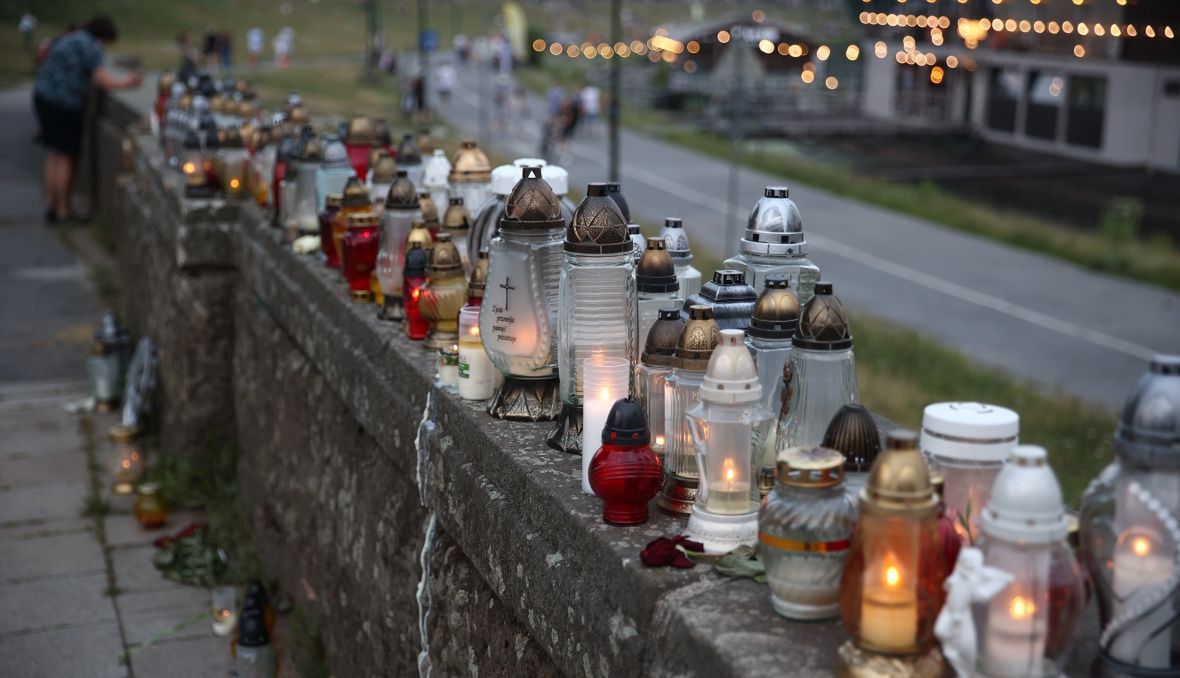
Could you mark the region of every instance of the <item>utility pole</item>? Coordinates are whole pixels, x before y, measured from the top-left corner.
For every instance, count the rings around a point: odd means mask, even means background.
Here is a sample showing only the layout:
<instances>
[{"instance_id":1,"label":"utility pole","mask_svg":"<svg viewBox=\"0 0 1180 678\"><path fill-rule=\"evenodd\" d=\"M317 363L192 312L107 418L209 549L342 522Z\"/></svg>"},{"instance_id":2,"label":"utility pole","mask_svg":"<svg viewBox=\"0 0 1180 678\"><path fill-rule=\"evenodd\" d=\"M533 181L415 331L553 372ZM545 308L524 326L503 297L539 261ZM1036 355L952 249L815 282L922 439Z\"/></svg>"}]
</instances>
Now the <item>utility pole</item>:
<instances>
[{"instance_id":1,"label":"utility pole","mask_svg":"<svg viewBox=\"0 0 1180 678\"><path fill-rule=\"evenodd\" d=\"M418 31L418 46L419 76L422 80L422 95L423 101L419 103L424 112L429 111L428 103L430 98L429 93L430 87L429 76L429 53L426 42L426 34L428 23L428 0L418 0L417 5Z\"/></svg>"},{"instance_id":2,"label":"utility pole","mask_svg":"<svg viewBox=\"0 0 1180 678\"><path fill-rule=\"evenodd\" d=\"M610 64L610 78L609 82L610 102L608 111L609 121L609 163L608 176L610 181L620 182L620 145L619 134L621 107L620 101L622 57L616 54ZM611 0L611 23L610 36L612 47L621 41L621 10L622 0Z\"/></svg>"},{"instance_id":3,"label":"utility pole","mask_svg":"<svg viewBox=\"0 0 1180 678\"><path fill-rule=\"evenodd\" d=\"M750 43L736 35L737 31L730 31L733 35L730 44L738 51L735 55L736 71L731 92L730 112L731 150L729 173L727 221L726 228L727 242L737 242L738 238L736 228L741 216L734 213L739 203L739 186L742 143L744 135L744 124L746 109L744 74L746 54L750 47Z\"/></svg>"},{"instance_id":4,"label":"utility pole","mask_svg":"<svg viewBox=\"0 0 1180 678\"><path fill-rule=\"evenodd\" d=\"M379 33L378 10L376 0L365 0L365 18L366 24L365 47L363 78L368 81L376 80L377 62L377 53Z\"/></svg>"}]
</instances>

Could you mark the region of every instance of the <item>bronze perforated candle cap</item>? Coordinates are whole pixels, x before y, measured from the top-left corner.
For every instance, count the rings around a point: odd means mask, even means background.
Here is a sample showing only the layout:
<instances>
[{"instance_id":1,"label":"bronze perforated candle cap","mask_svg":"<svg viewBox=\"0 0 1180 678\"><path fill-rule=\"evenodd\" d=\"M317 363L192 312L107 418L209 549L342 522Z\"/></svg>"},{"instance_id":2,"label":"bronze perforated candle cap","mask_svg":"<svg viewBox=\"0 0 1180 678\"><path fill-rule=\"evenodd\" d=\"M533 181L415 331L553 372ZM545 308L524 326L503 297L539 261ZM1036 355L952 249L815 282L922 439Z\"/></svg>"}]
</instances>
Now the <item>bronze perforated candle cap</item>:
<instances>
[{"instance_id":1,"label":"bronze perforated candle cap","mask_svg":"<svg viewBox=\"0 0 1180 678\"><path fill-rule=\"evenodd\" d=\"M565 226L560 200L553 191L549 183L542 178L542 169L536 166L527 166L521 169L521 177L507 197L505 202L504 215L500 220L500 228L511 231L518 230L549 229Z\"/></svg>"},{"instance_id":2,"label":"bronze perforated candle cap","mask_svg":"<svg viewBox=\"0 0 1180 678\"><path fill-rule=\"evenodd\" d=\"M489 261L489 255L487 251L480 251L469 276L467 292L469 298L482 298L485 292L487 280Z\"/></svg>"},{"instance_id":3,"label":"bronze perforated candle cap","mask_svg":"<svg viewBox=\"0 0 1180 678\"><path fill-rule=\"evenodd\" d=\"M586 196L577 207L566 230L564 246L565 251L580 254L615 254L633 250L626 221L616 202L609 197L606 183L590 183L587 188Z\"/></svg>"},{"instance_id":4,"label":"bronze perforated candle cap","mask_svg":"<svg viewBox=\"0 0 1180 678\"><path fill-rule=\"evenodd\" d=\"M720 341L720 329L713 318L713 310L708 306L694 305L689 308L689 318L679 336L673 366L679 369L697 372L705 372L714 349Z\"/></svg>"},{"instance_id":5,"label":"bronze perforated candle cap","mask_svg":"<svg viewBox=\"0 0 1180 678\"><path fill-rule=\"evenodd\" d=\"M363 115L355 115L349 123L345 143L349 145L371 145L373 142L373 131L371 123L367 116Z\"/></svg>"},{"instance_id":6,"label":"bronze perforated candle cap","mask_svg":"<svg viewBox=\"0 0 1180 678\"><path fill-rule=\"evenodd\" d=\"M413 135L407 133L403 135L402 139L396 150L397 158L398 163L404 165L418 165L422 163L421 155L418 147L414 139Z\"/></svg>"},{"instance_id":7,"label":"bronze perforated candle cap","mask_svg":"<svg viewBox=\"0 0 1180 678\"><path fill-rule=\"evenodd\" d=\"M915 519L930 517L937 512L937 497L930 477L929 468L918 447L919 436L915 432L904 429L897 429L886 434L885 448L874 463L866 487L860 492L859 503L861 512Z\"/></svg>"},{"instance_id":8,"label":"bronze perforated candle cap","mask_svg":"<svg viewBox=\"0 0 1180 678\"><path fill-rule=\"evenodd\" d=\"M422 214L423 222L430 227L439 227L440 223L438 210L436 204L428 191L421 189L418 193L418 198L419 208Z\"/></svg>"},{"instance_id":9,"label":"bronze perforated candle cap","mask_svg":"<svg viewBox=\"0 0 1180 678\"><path fill-rule=\"evenodd\" d=\"M442 218L442 227L453 231L458 230L465 230L469 228L470 224L470 213L465 205L463 197L454 197L449 199L449 204Z\"/></svg>"},{"instance_id":10,"label":"bronze perforated candle cap","mask_svg":"<svg viewBox=\"0 0 1180 678\"><path fill-rule=\"evenodd\" d=\"M391 129L387 120L383 118L376 118L372 124L372 136L374 144L386 147L392 145L392 136Z\"/></svg>"},{"instance_id":11,"label":"bronze perforated candle cap","mask_svg":"<svg viewBox=\"0 0 1180 678\"><path fill-rule=\"evenodd\" d=\"M641 257L635 273L637 291L647 293L666 293L679 291L679 286L675 273L675 267L670 254L667 250L664 238L651 237L646 239L646 247Z\"/></svg>"},{"instance_id":12,"label":"bronze perforated candle cap","mask_svg":"<svg viewBox=\"0 0 1180 678\"><path fill-rule=\"evenodd\" d=\"M826 430L821 444L839 451L846 456L845 468L848 472L865 473L870 471L881 450L880 436L876 424L868 410L861 405L853 403L844 405L833 417Z\"/></svg>"},{"instance_id":13,"label":"bronze perforated candle cap","mask_svg":"<svg viewBox=\"0 0 1180 678\"><path fill-rule=\"evenodd\" d=\"M788 340L792 338L796 330L800 311L800 307L797 297L788 285L788 276L784 274L774 274L767 277L766 286L757 298L747 332L750 336L759 338Z\"/></svg>"},{"instance_id":14,"label":"bronze perforated candle cap","mask_svg":"<svg viewBox=\"0 0 1180 678\"><path fill-rule=\"evenodd\" d=\"M300 152L300 160L304 162L320 162L323 157L323 148L321 140L316 136L311 136L305 142Z\"/></svg>"},{"instance_id":15,"label":"bronze perforated candle cap","mask_svg":"<svg viewBox=\"0 0 1180 678\"><path fill-rule=\"evenodd\" d=\"M421 248L425 250L429 250L433 247L434 240L429 229L425 223L421 222L413 222L411 229L406 238L406 251L416 244Z\"/></svg>"},{"instance_id":16,"label":"bronze perforated candle cap","mask_svg":"<svg viewBox=\"0 0 1180 678\"><path fill-rule=\"evenodd\" d=\"M386 209L401 210L411 210L420 209L419 197L415 187L409 179L405 170L396 170L386 196L385 205ZM392 160L388 155L384 155L382 161L388 160L392 164Z\"/></svg>"},{"instance_id":17,"label":"bronze perforated candle cap","mask_svg":"<svg viewBox=\"0 0 1180 678\"><path fill-rule=\"evenodd\" d=\"M650 328L641 357L641 362L650 366L657 366L670 367L674 364L679 338L686 325L686 321L681 317L678 309L673 308L659 310L657 319Z\"/></svg>"},{"instance_id":18,"label":"bronze perforated candle cap","mask_svg":"<svg viewBox=\"0 0 1180 678\"><path fill-rule=\"evenodd\" d=\"M378 149L376 160L372 165L372 181L375 183L387 183L392 182L398 177L398 172L396 164L392 157L385 151ZM413 188L411 183L411 195L413 192Z\"/></svg>"},{"instance_id":19,"label":"bronze perforated candle cap","mask_svg":"<svg viewBox=\"0 0 1180 678\"><path fill-rule=\"evenodd\" d=\"M490 181L491 175L491 166L485 154L474 140L464 140L453 158L451 171L447 180L452 183L477 182L483 182Z\"/></svg>"},{"instance_id":20,"label":"bronze perforated candle cap","mask_svg":"<svg viewBox=\"0 0 1180 678\"><path fill-rule=\"evenodd\" d=\"M369 207L371 203L370 195L364 185L355 176L348 179L343 190L342 207L347 208L356 208Z\"/></svg>"},{"instance_id":21,"label":"bronze perforated candle cap","mask_svg":"<svg viewBox=\"0 0 1180 678\"><path fill-rule=\"evenodd\" d=\"M432 280L440 280L464 276L463 267L459 252L450 235L446 233L440 233L430 250L427 267L427 276Z\"/></svg>"},{"instance_id":22,"label":"bronze perforated candle cap","mask_svg":"<svg viewBox=\"0 0 1180 678\"><path fill-rule=\"evenodd\" d=\"M776 460L776 480L782 484L795 487L820 488L833 487L842 483L844 479L845 458L839 451L825 446L807 448L799 447L785 449L779 453Z\"/></svg>"},{"instance_id":23,"label":"bronze perforated candle cap","mask_svg":"<svg viewBox=\"0 0 1180 678\"><path fill-rule=\"evenodd\" d=\"M813 297L804 305L793 342L793 347L814 350L844 350L852 348L853 340L846 312L838 298L833 294L833 287L830 282L820 281L815 284Z\"/></svg>"}]
</instances>

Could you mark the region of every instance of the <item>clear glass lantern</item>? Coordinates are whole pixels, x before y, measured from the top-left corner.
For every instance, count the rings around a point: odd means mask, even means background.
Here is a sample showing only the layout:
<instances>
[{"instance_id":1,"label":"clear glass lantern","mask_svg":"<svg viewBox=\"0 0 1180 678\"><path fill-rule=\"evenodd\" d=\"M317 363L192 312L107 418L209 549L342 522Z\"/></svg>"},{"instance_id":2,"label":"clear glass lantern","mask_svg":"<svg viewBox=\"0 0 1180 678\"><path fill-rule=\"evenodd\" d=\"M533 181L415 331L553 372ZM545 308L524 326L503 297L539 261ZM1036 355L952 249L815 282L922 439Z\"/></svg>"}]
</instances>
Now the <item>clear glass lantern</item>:
<instances>
[{"instance_id":1,"label":"clear glass lantern","mask_svg":"<svg viewBox=\"0 0 1180 678\"><path fill-rule=\"evenodd\" d=\"M658 318L662 309L678 308L683 304L678 294L679 288L672 261L662 238L648 238L641 257L635 270L637 297L637 346L641 348L646 345L648 333Z\"/></svg>"},{"instance_id":2,"label":"clear glass lantern","mask_svg":"<svg viewBox=\"0 0 1180 678\"><path fill-rule=\"evenodd\" d=\"M658 457L663 458L666 444L665 423L665 386L674 362L677 342L685 324L677 307L660 310L659 315L648 334L637 370L637 398L646 413L652 449Z\"/></svg>"},{"instance_id":3,"label":"clear glass lantern","mask_svg":"<svg viewBox=\"0 0 1180 678\"><path fill-rule=\"evenodd\" d=\"M100 413L109 411L122 399L123 381L129 357L130 341L129 333L118 321L113 312L107 310L102 317L94 334L91 353L87 360L87 369L90 380L92 396L95 402L95 410Z\"/></svg>"},{"instance_id":4,"label":"clear glass lantern","mask_svg":"<svg viewBox=\"0 0 1180 678\"><path fill-rule=\"evenodd\" d=\"M382 150L377 149L375 161L370 166L369 174L366 181L372 203L376 209L381 210L386 202L390 187L397 177L399 169L392 157Z\"/></svg>"},{"instance_id":5,"label":"clear glass lantern","mask_svg":"<svg viewBox=\"0 0 1180 678\"><path fill-rule=\"evenodd\" d=\"M396 150L396 160L397 168L407 172L407 176L416 188L423 188L423 182L424 166L420 152L412 134L405 133Z\"/></svg>"},{"instance_id":6,"label":"clear glass lantern","mask_svg":"<svg viewBox=\"0 0 1180 678\"><path fill-rule=\"evenodd\" d=\"M217 154L218 175L221 180L222 190L229 199L239 199L247 195L247 180L249 172L249 153L244 146L241 134L237 129L230 129L226 131L225 138Z\"/></svg>"},{"instance_id":7,"label":"clear glass lantern","mask_svg":"<svg viewBox=\"0 0 1180 678\"><path fill-rule=\"evenodd\" d=\"M631 243L627 235L625 222L617 206L608 196L605 183L592 183L567 228L563 247L564 253L561 271L558 325L560 391L563 404L563 413L554 432L547 441L550 446L563 451L580 453L581 424L579 412L583 390L582 363L594 355L621 358L634 363L636 352L636 330L632 319L636 317L637 299Z\"/></svg>"},{"instance_id":8,"label":"clear glass lantern","mask_svg":"<svg viewBox=\"0 0 1180 678\"><path fill-rule=\"evenodd\" d=\"M753 355L762 391L762 406L776 418L781 410L787 367L791 352L791 341L795 331L800 310L798 302L783 275L776 274L768 277L766 285L756 302L747 331L746 345ZM761 455L761 468L758 480L762 495L766 496L775 485L775 471L777 463L777 427L771 425L765 438Z\"/></svg>"},{"instance_id":9,"label":"clear glass lantern","mask_svg":"<svg viewBox=\"0 0 1180 678\"><path fill-rule=\"evenodd\" d=\"M840 585L840 611L845 627L853 638L839 650L840 675L861 675L857 669L880 661L883 655L899 666L906 663L906 670L896 675L943 676L945 671L932 629L944 600L943 582L946 574L938 537L938 504L925 461L918 449L918 434L901 429L887 433L885 451L877 458L868 483L858 498L859 517Z\"/></svg>"},{"instance_id":10,"label":"clear glass lantern","mask_svg":"<svg viewBox=\"0 0 1180 678\"><path fill-rule=\"evenodd\" d=\"M462 198L465 205L481 206L490 196L491 174L491 166L486 156L475 141L467 140L462 142L451 163L451 168L448 178L449 189L448 194L449 198ZM441 205L449 205L449 200L435 204Z\"/></svg>"},{"instance_id":11,"label":"clear glass lantern","mask_svg":"<svg viewBox=\"0 0 1180 678\"><path fill-rule=\"evenodd\" d=\"M1085 593L1077 562L1067 542L1068 524L1060 488L1041 447L1016 446L1009 464L999 473L992 490L992 501L982 509L978 523L982 534L978 546L984 556L984 564L1011 575L1011 582L989 600L976 600L971 607L978 636L978 671L997 678L1065 675L1064 664L1085 604Z\"/></svg>"},{"instance_id":12,"label":"clear glass lantern","mask_svg":"<svg viewBox=\"0 0 1180 678\"><path fill-rule=\"evenodd\" d=\"M304 234L318 231L318 215L321 208L316 198L316 179L320 166L322 156L321 145L318 138L312 137L307 140L295 165L294 202L294 212L292 216L297 230Z\"/></svg>"},{"instance_id":13,"label":"clear glass lantern","mask_svg":"<svg viewBox=\"0 0 1180 678\"><path fill-rule=\"evenodd\" d=\"M706 551L723 553L742 545L756 545L758 533L757 513L761 496L758 481L761 463L761 447L771 416L761 405L761 389L751 355L745 346L743 330L723 329L717 346L711 356L699 390L700 402L688 412L687 416L696 454L698 489L687 529L689 535L703 544Z\"/></svg>"},{"instance_id":14,"label":"clear glass lantern","mask_svg":"<svg viewBox=\"0 0 1180 678\"><path fill-rule=\"evenodd\" d=\"M381 215L380 243L375 272L383 294L383 305L378 317L384 320L399 321L404 317L403 304L404 288L402 271L405 265L406 240L414 224L421 221L421 213L415 189L403 170L398 170L384 198L385 208Z\"/></svg>"},{"instance_id":15,"label":"clear glass lantern","mask_svg":"<svg viewBox=\"0 0 1180 678\"><path fill-rule=\"evenodd\" d=\"M688 308L693 305L705 305L713 308L714 319L721 329L739 329L744 330L748 327L758 295L751 286L747 284L742 273L738 271L721 269L714 272L712 280L704 285L699 292L686 298L681 313L687 316Z\"/></svg>"},{"instance_id":16,"label":"clear glass lantern","mask_svg":"<svg viewBox=\"0 0 1180 678\"><path fill-rule=\"evenodd\" d=\"M1091 673L1103 676L1174 676L1180 667L1180 602L1176 597L1180 586L1180 434L1180 356L1157 355L1151 362L1149 372L1139 379L1126 402L1114 436L1115 460L1090 484L1083 497L1080 518L1081 552L1097 593L1102 631L1098 640L1100 652Z\"/></svg>"},{"instance_id":17,"label":"clear glass lantern","mask_svg":"<svg viewBox=\"0 0 1180 678\"><path fill-rule=\"evenodd\" d=\"M467 249L470 254L488 250L491 241L498 231L499 222L503 217L508 196L519 179L521 170L516 165L501 165L493 169L491 177L490 196L477 210L474 214L471 227L468 232Z\"/></svg>"},{"instance_id":18,"label":"clear glass lantern","mask_svg":"<svg viewBox=\"0 0 1180 678\"><path fill-rule=\"evenodd\" d=\"M986 506L991 494L993 484L1017 443L1020 419L1016 412L1002 407L974 402L933 403L924 409L920 446L933 470L944 478L943 498L949 516L962 536L973 542L978 533L978 517Z\"/></svg>"},{"instance_id":19,"label":"clear glass lantern","mask_svg":"<svg viewBox=\"0 0 1180 678\"><path fill-rule=\"evenodd\" d=\"M456 372L455 386L457 387L457 374L458 314L466 299L466 280L457 249L447 233L441 233L429 251L427 269L427 283L423 288L418 304L422 316L430 322L430 329L425 340L425 347L438 350L454 348Z\"/></svg>"},{"instance_id":20,"label":"clear glass lantern","mask_svg":"<svg viewBox=\"0 0 1180 678\"><path fill-rule=\"evenodd\" d=\"M110 428L108 436L110 443L108 454L109 468L112 478L112 493L119 495L130 495L134 493L137 486L143 478L146 470L146 463L143 451L134 439L137 432L134 427L118 424Z\"/></svg>"},{"instance_id":21,"label":"clear glass lantern","mask_svg":"<svg viewBox=\"0 0 1180 678\"><path fill-rule=\"evenodd\" d=\"M816 620L836 617L839 609L839 585L857 517L856 505L843 486L843 457L838 451L822 448L790 448L777 458L776 484L759 511L759 556L764 564L773 607L778 614L791 619Z\"/></svg>"},{"instance_id":22,"label":"clear glass lantern","mask_svg":"<svg viewBox=\"0 0 1180 678\"><path fill-rule=\"evenodd\" d=\"M820 280L820 271L807 257L807 247L800 213L795 203L790 199L787 187L771 186L765 188L763 197L758 200L750 214L739 254L725 261L723 267L743 272L748 283L758 290L762 289L769 274L786 274L789 282L801 304L805 304L812 297L814 284Z\"/></svg>"},{"instance_id":23,"label":"clear glass lantern","mask_svg":"<svg viewBox=\"0 0 1180 678\"><path fill-rule=\"evenodd\" d=\"M668 250L673 259L681 296L686 299L698 293L702 286L702 276L700 271L692 266L693 258L687 235L680 218L667 217L658 237L664 238Z\"/></svg>"},{"instance_id":24,"label":"clear glass lantern","mask_svg":"<svg viewBox=\"0 0 1180 678\"><path fill-rule=\"evenodd\" d=\"M435 149L424 164L422 182L420 188L424 189L429 192L432 202L436 205L447 205L449 200L449 177L451 170L451 165L443 149Z\"/></svg>"},{"instance_id":25,"label":"clear glass lantern","mask_svg":"<svg viewBox=\"0 0 1180 678\"><path fill-rule=\"evenodd\" d=\"M785 397L786 405L778 414L777 447L779 451L792 447L811 447L821 444L827 426L842 406L859 401L853 350L853 340L846 314L839 299L833 295L831 283L821 282L815 285L815 296L804 306L792 346Z\"/></svg>"},{"instance_id":26,"label":"clear glass lantern","mask_svg":"<svg viewBox=\"0 0 1180 678\"><path fill-rule=\"evenodd\" d=\"M565 225L558 200L542 177L539 168L524 168L520 180L509 197L497 236L490 242L487 282L480 314L480 334L490 359L505 378L489 406L489 413L499 418L532 421L552 420L558 415L560 407L557 385L557 315Z\"/></svg>"},{"instance_id":27,"label":"clear glass lantern","mask_svg":"<svg viewBox=\"0 0 1180 678\"><path fill-rule=\"evenodd\" d=\"M666 511L679 514L690 514L697 494L699 476L693 439L687 415L700 401L700 389L709 360L720 339L720 331L712 316L712 309L704 306L696 306L690 309L690 315L677 340L672 372L665 380L664 401L666 445L664 455L665 480L657 499L658 505Z\"/></svg>"},{"instance_id":28,"label":"clear glass lantern","mask_svg":"<svg viewBox=\"0 0 1180 678\"><path fill-rule=\"evenodd\" d=\"M349 179L356 176L352 166L349 162L348 154L343 143L337 138L333 136L326 136L322 143L322 159L315 176L315 190L316 212L322 211L329 194L342 194Z\"/></svg>"},{"instance_id":29,"label":"clear glass lantern","mask_svg":"<svg viewBox=\"0 0 1180 678\"><path fill-rule=\"evenodd\" d=\"M466 305L460 310L459 319L458 367L459 385L459 395L466 400L485 400L492 397L495 389L495 377L496 371L484 349L479 330L479 306Z\"/></svg>"},{"instance_id":30,"label":"clear glass lantern","mask_svg":"<svg viewBox=\"0 0 1180 678\"><path fill-rule=\"evenodd\" d=\"M185 136L182 150L180 154L180 166L185 186L185 197L192 199L205 199L210 198L215 194L215 189L209 182L205 166L207 159L198 132L191 130Z\"/></svg>"},{"instance_id":31,"label":"clear glass lantern","mask_svg":"<svg viewBox=\"0 0 1180 678\"><path fill-rule=\"evenodd\" d=\"M442 231L448 233L458 249L465 271L470 271L473 257L468 248L468 243L471 226L471 217L462 197L450 198L450 203L442 216Z\"/></svg>"}]
</instances>

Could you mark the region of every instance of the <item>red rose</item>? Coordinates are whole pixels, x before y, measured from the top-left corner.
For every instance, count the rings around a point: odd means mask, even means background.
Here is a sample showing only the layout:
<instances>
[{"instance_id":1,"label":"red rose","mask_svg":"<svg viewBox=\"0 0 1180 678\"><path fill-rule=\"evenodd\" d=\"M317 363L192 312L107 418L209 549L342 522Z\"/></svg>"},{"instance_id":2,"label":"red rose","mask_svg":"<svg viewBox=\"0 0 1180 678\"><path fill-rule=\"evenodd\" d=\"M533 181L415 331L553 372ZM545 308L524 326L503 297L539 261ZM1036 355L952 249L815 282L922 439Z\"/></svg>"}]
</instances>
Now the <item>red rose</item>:
<instances>
[{"instance_id":1,"label":"red rose","mask_svg":"<svg viewBox=\"0 0 1180 678\"><path fill-rule=\"evenodd\" d=\"M686 555L682 549L692 552L700 553L704 551L702 543L689 540L685 534L670 539L665 537L659 538L647 544L640 554L641 559L645 566L652 567L658 567L669 566L682 569L695 567L695 562Z\"/></svg>"}]
</instances>

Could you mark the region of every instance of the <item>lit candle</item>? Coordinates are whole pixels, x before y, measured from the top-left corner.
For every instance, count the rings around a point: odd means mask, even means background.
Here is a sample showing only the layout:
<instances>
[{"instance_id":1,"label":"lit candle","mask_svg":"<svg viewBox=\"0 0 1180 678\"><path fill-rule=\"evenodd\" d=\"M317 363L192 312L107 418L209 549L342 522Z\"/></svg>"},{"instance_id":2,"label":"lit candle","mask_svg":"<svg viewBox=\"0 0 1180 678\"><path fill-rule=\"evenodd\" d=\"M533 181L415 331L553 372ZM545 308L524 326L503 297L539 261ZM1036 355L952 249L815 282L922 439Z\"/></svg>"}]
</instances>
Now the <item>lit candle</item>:
<instances>
[{"instance_id":1,"label":"lit candle","mask_svg":"<svg viewBox=\"0 0 1180 678\"><path fill-rule=\"evenodd\" d=\"M458 346L453 344L449 347L445 348L439 350L438 376L439 385L453 391L459 386L459 367Z\"/></svg>"},{"instance_id":2,"label":"lit candle","mask_svg":"<svg viewBox=\"0 0 1180 678\"><path fill-rule=\"evenodd\" d=\"M712 513L729 515L747 513L751 510L751 488L749 480L738 469L732 458L725 458L722 479L710 482L705 509Z\"/></svg>"},{"instance_id":3,"label":"lit candle","mask_svg":"<svg viewBox=\"0 0 1180 678\"><path fill-rule=\"evenodd\" d=\"M658 450L662 452L664 448L665 444L665 435L657 435L653 445L653 449L658 448Z\"/></svg>"},{"instance_id":4,"label":"lit candle","mask_svg":"<svg viewBox=\"0 0 1180 678\"><path fill-rule=\"evenodd\" d=\"M495 385L494 375L498 372L493 366L484 349L479 332L479 306L466 306L461 309L459 319L460 326L459 359L458 371L459 381L459 393L462 398L470 400L485 400L493 396Z\"/></svg>"},{"instance_id":5,"label":"lit candle","mask_svg":"<svg viewBox=\"0 0 1180 678\"><path fill-rule=\"evenodd\" d=\"M582 483L583 491L589 494L594 494L589 482L589 468L595 452L602 445L601 438L609 412L615 401L628 397L630 370L630 361L625 358L599 355L595 355L583 360L583 371L585 386L583 403L582 454Z\"/></svg>"},{"instance_id":6,"label":"lit candle","mask_svg":"<svg viewBox=\"0 0 1180 678\"><path fill-rule=\"evenodd\" d=\"M1047 630L1047 616L1036 599L1016 586L1012 585L990 601L986 633L983 643L982 664L987 674L997 676L1013 676L1036 675L1041 674ZM1044 564L1047 572L1048 564L1047 559Z\"/></svg>"},{"instance_id":7,"label":"lit candle","mask_svg":"<svg viewBox=\"0 0 1180 678\"><path fill-rule=\"evenodd\" d=\"M1128 607L1136 607L1149 590L1160 586L1170 579L1174 565L1172 555L1160 546L1160 540L1151 531L1140 528L1131 528L1120 534L1114 555L1113 572L1114 616L1118 617ZM1142 668L1171 669L1171 646L1172 638L1170 633L1154 633L1159 629L1167 629L1173 618L1173 605L1166 600L1153 611L1138 617L1113 639L1109 652L1114 658Z\"/></svg>"},{"instance_id":8,"label":"lit candle","mask_svg":"<svg viewBox=\"0 0 1180 678\"><path fill-rule=\"evenodd\" d=\"M909 575L893 552L886 552L880 564L878 576L866 581L862 603L860 622L860 637L865 645L885 651L904 651L914 647L917 638L918 608L916 591L907 579Z\"/></svg>"}]
</instances>

